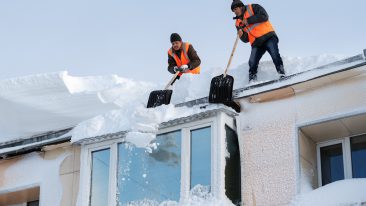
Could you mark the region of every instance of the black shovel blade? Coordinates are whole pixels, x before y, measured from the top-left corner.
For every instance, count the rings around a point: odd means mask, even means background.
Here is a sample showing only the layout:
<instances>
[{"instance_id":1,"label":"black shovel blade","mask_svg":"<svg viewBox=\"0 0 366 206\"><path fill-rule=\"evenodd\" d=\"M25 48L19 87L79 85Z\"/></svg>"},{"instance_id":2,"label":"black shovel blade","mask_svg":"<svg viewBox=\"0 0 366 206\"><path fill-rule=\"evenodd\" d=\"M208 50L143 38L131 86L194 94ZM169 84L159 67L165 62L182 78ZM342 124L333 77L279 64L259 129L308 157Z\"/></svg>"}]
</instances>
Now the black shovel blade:
<instances>
[{"instance_id":1,"label":"black shovel blade","mask_svg":"<svg viewBox=\"0 0 366 206\"><path fill-rule=\"evenodd\" d=\"M147 108L151 108L160 106L160 105L164 104L168 105L170 102L173 90L156 90L156 91L152 91L149 96L149 99L147 104Z\"/></svg>"},{"instance_id":2,"label":"black shovel blade","mask_svg":"<svg viewBox=\"0 0 366 206\"><path fill-rule=\"evenodd\" d=\"M209 96L209 102L212 103L221 103L232 102L233 100L232 95L234 82L234 78L227 74L225 78L223 74L222 75L214 77L211 81Z\"/></svg>"}]
</instances>

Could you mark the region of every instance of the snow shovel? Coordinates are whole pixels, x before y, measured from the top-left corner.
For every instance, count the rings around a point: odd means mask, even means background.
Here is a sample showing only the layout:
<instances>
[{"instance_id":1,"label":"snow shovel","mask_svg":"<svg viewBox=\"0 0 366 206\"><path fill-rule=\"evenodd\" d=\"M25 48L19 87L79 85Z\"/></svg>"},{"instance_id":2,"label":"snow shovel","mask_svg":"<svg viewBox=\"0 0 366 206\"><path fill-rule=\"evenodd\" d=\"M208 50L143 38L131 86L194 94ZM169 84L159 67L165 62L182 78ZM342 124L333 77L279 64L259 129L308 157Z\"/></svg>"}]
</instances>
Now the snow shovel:
<instances>
[{"instance_id":1,"label":"snow shovel","mask_svg":"<svg viewBox=\"0 0 366 206\"><path fill-rule=\"evenodd\" d=\"M238 112L240 112L240 105L233 101L232 92L233 92L234 78L231 76L226 74L229 68L239 40L239 35L237 35L227 66L224 72L224 74L214 77L211 81L209 96L209 102L212 103L222 103L226 105L231 107Z\"/></svg>"},{"instance_id":2,"label":"snow shovel","mask_svg":"<svg viewBox=\"0 0 366 206\"><path fill-rule=\"evenodd\" d=\"M160 105L164 104L168 105L170 102L173 90L169 90L169 88L176 80L180 72L179 71L175 73L173 77L166 86L164 90L157 90L153 91L150 93L147 105L147 108L151 108L160 106Z\"/></svg>"}]
</instances>

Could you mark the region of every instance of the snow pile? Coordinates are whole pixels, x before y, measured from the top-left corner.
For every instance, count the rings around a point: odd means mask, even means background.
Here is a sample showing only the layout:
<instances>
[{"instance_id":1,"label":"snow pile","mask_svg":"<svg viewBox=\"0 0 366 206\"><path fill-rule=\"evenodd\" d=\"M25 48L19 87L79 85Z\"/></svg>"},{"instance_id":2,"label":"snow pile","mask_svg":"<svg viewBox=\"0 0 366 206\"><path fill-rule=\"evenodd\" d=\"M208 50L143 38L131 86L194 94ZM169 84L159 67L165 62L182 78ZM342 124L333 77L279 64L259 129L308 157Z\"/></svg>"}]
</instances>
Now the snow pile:
<instances>
[{"instance_id":1,"label":"snow pile","mask_svg":"<svg viewBox=\"0 0 366 206\"><path fill-rule=\"evenodd\" d=\"M196 185L190 192L189 196L186 200L182 200L182 202L170 201L166 201L159 203L157 201L145 199L143 200L134 201L128 204L124 204L123 206L184 206L208 206L206 205L215 206L229 206L233 205L229 199L221 200L214 197L210 191L209 187L200 185Z\"/></svg>"},{"instance_id":2,"label":"snow pile","mask_svg":"<svg viewBox=\"0 0 366 206\"><path fill-rule=\"evenodd\" d=\"M188 108L186 107L180 107L176 108L173 104L168 105L164 105L154 108L147 109L143 104L138 104L133 106L107 112L107 113L100 115L80 123L72 131L72 142L76 142L86 138L94 137L123 131L128 131L128 133L125 140L133 144L137 147L151 147L150 143L155 137L160 123L178 118L185 117L209 110L221 108L226 106L218 104L208 106L204 109L197 107Z\"/></svg>"},{"instance_id":3,"label":"snow pile","mask_svg":"<svg viewBox=\"0 0 366 206\"><path fill-rule=\"evenodd\" d=\"M130 104L146 101L147 96L147 92L153 88L153 84L137 82L119 77L114 75L95 77L73 77L64 72L59 72L55 73L41 74L8 79L4 80L0 80L0 138L0 142L26 137L54 130L58 130L72 127L84 120L91 118L95 116ZM124 95L130 101L118 101L117 97Z\"/></svg>"},{"instance_id":4,"label":"snow pile","mask_svg":"<svg viewBox=\"0 0 366 206\"><path fill-rule=\"evenodd\" d=\"M231 201L225 197L223 200L215 198L210 191L208 187L200 185L197 185L191 189L190 194L187 200L182 204L180 205L195 206L203 206L207 205L214 206L229 206L233 205Z\"/></svg>"},{"instance_id":5,"label":"snow pile","mask_svg":"<svg viewBox=\"0 0 366 206\"><path fill-rule=\"evenodd\" d=\"M199 75L183 75L180 80L175 83L174 88L174 94L171 102L178 103L200 98L205 97L209 94L210 84L212 78L222 74L225 68L214 68L209 70L202 69L202 73ZM304 57L302 58L298 57L294 58L290 57L283 57L284 66L287 75L289 75L309 70L343 59L344 57L332 55L318 55L320 56ZM235 68L229 69L228 74L234 77L234 89L245 87L248 83L248 75L249 67L247 62ZM272 60L267 61L261 61L258 68L258 82L270 80L279 78ZM178 93L181 95L176 95Z\"/></svg>"},{"instance_id":6,"label":"snow pile","mask_svg":"<svg viewBox=\"0 0 366 206\"><path fill-rule=\"evenodd\" d=\"M350 179L338 181L332 183L319 188L308 193L302 194L298 196L292 201L291 205L296 206L311 206L315 205L330 206L342 205L343 206L359 205L366 203L366 178L360 178L358 179Z\"/></svg>"}]
</instances>

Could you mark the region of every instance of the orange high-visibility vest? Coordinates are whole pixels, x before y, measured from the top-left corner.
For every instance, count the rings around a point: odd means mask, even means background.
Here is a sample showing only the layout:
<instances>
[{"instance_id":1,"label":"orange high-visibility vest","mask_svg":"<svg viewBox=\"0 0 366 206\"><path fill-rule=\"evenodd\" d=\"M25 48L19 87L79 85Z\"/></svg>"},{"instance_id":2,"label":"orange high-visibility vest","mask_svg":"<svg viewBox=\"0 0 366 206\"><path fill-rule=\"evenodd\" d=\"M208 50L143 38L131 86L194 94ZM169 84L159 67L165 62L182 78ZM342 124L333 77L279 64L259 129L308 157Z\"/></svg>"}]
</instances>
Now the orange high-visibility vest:
<instances>
[{"instance_id":1,"label":"orange high-visibility vest","mask_svg":"<svg viewBox=\"0 0 366 206\"><path fill-rule=\"evenodd\" d=\"M168 54L173 57L178 67L182 66L183 65L187 65L190 61L190 60L187 54L188 54L188 52L190 44L187 42L183 42L182 47L182 51L180 57L179 57L174 53L172 48L171 47L168 51ZM199 66L195 68L186 72L187 73L195 74L199 74L200 72L200 66ZM184 73L179 73L179 77L180 76Z\"/></svg>"},{"instance_id":2,"label":"orange high-visibility vest","mask_svg":"<svg viewBox=\"0 0 366 206\"><path fill-rule=\"evenodd\" d=\"M251 45L255 42L256 38L259 38L264 35L270 32L274 31L272 24L267 20L268 21L260 23L245 25L243 24L242 19L237 19L236 22L236 26L244 28L244 30L248 35L249 41L251 44ZM251 4L250 4L246 6L246 10L244 14L244 18L247 19L255 14L254 13L254 12Z\"/></svg>"}]
</instances>

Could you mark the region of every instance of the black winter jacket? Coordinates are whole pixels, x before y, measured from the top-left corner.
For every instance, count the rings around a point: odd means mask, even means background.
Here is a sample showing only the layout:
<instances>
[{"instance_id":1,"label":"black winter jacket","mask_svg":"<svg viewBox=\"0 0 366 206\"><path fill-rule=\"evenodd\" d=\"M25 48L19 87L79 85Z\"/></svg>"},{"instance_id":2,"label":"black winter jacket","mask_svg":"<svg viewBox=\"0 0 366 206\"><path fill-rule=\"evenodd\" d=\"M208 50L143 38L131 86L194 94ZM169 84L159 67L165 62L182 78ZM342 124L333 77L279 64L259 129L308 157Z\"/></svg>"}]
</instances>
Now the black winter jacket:
<instances>
[{"instance_id":1,"label":"black winter jacket","mask_svg":"<svg viewBox=\"0 0 366 206\"><path fill-rule=\"evenodd\" d=\"M269 17L266 11L263 7L258 4L252 4L253 12L254 10L254 15L248 18L247 20L248 24L252 24L264 22L268 20L270 18ZM252 47L258 47L262 46L264 42L265 42L272 37L275 37L277 40L278 42L278 38L275 32L273 31L264 35L259 38L256 38L256 39L252 45ZM248 35L243 29L244 33L240 39L247 44L249 41ZM243 19L244 14L246 10L246 6L244 6L243 9L242 15L238 17L234 17L234 19L240 18ZM236 26L237 30L242 29L238 27L237 27Z\"/></svg>"}]
</instances>

